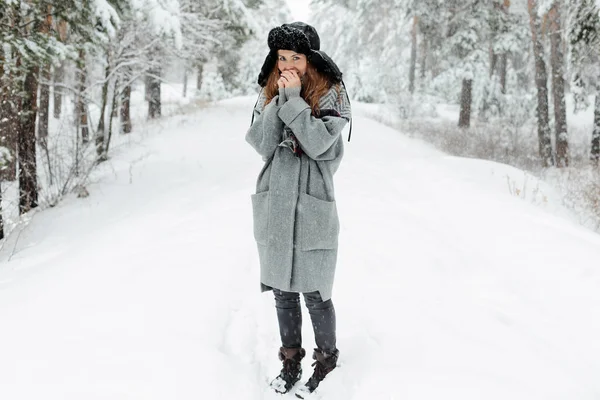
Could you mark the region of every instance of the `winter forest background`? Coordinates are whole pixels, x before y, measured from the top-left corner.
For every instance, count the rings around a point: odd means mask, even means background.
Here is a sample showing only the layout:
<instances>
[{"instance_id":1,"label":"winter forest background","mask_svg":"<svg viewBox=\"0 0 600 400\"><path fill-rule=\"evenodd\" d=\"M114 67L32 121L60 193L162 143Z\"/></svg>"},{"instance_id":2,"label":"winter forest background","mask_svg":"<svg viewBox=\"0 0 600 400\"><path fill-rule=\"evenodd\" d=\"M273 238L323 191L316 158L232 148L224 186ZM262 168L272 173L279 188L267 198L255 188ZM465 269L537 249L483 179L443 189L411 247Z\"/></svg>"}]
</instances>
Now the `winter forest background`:
<instances>
[{"instance_id":1,"label":"winter forest background","mask_svg":"<svg viewBox=\"0 0 600 400\"><path fill-rule=\"evenodd\" d=\"M600 0L312 0L308 21L318 29L323 49L339 64L353 102L369 103L373 118L430 142L449 154L504 162L551 182L563 194L563 203L579 214L581 222L592 229L600 228L600 16ZM146 122L173 113L184 113L214 101L237 96L255 96L259 89L255 81L267 51L266 38L270 28L293 20L286 0L0 0L0 122L1 204L0 239L25 222L32 210L53 206L66 194L86 195L89 176L94 167L110 158L116 139L143 127ZM518 196L520 191L509 180L508 188Z\"/></svg>"}]
</instances>

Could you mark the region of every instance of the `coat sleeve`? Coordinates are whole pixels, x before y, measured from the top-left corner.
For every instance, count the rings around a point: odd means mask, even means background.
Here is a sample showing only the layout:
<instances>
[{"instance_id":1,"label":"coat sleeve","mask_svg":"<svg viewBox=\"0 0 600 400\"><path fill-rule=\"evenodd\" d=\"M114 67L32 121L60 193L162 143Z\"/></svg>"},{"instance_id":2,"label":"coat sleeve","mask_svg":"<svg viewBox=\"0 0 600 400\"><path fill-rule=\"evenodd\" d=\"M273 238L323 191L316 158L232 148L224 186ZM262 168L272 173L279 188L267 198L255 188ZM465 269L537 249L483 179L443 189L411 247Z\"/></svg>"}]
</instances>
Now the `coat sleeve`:
<instances>
[{"instance_id":1,"label":"coat sleeve","mask_svg":"<svg viewBox=\"0 0 600 400\"><path fill-rule=\"evenodd\" d=\"M254 117L254 121L245 136L246 141L266 160L272 156L282 139L282 134L284 127L283 123L278 116L278 112L286 101L285 93L281 89L279 95L274 97L270 103L263 109L263 106L265 98L261 95L259 98L258 105L253 109Z\"/></svg>"},{"instance_id":2,"label":"coat sleeve","mask_svg":"<svg viewBox=\"0 0 600 400\"><path fill-rule=\"evenodd\" d=\"M335 159L343 150L341 135L342 130L352 116L348 102L339 99L338 90L333 87L320 103L321 109L330 108L336 111L339 116L329 115L317 118L312 115L311 108L299 94L299 90L293 91L286 89L288 100L279 110L278 114L283 123L292 130L305 154L316 161L326 161ZM345 99L346 93L342 89L341 98Z\"/></svg>"}]
</instances>

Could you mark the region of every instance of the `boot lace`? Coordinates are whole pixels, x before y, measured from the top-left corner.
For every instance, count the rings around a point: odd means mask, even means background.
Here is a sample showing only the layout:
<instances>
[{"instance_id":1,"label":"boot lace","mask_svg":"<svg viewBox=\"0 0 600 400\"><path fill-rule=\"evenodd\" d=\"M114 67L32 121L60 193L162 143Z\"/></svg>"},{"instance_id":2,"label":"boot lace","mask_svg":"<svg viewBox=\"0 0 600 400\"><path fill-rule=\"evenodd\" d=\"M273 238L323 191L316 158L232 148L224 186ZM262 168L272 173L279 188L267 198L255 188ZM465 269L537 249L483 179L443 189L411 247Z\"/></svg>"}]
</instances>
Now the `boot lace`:
<instances>
[{"instance_id":1,"label":"boot lace","mask_svg":"<svg viewBox=\"0 0 600 400\"><path fill-rule=\"evenodd\" d=\"M311 378L311 380L316 380L316 382L319 382L323 380L329 371L329 369L324 366L321 362L317 361L315 361L311 366L315 367L314 368L314 372Z\"/></svg>"}]
</instances>

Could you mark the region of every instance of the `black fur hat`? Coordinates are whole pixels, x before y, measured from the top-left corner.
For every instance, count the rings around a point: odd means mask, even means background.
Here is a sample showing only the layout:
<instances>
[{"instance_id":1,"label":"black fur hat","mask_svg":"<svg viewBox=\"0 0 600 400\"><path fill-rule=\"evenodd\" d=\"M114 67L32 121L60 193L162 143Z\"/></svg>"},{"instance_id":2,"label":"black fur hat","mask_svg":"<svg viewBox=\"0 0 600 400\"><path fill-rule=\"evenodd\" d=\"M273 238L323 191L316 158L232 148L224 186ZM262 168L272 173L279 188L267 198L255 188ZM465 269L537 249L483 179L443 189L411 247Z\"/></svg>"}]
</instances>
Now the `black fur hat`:
<instances>
[{"instance_id":1,"label":"black fur hat","mask_svg":"<svg viewBox=\"0 0 600 400\"><path fill-rule=\"evenodd\" d=\"M315 28L302 22L295 22L274 28L269 32L268 39L268 44L270 51L265 60L258 78L259 85L263 87L266 85L269 76L277 62L277 50L291 50L306 55L308 62L314 65L317 70L327 76L329 80L332 84L342 82L342 73L330 57L324 52L320 50L320 39Z\"/></svg>"}]
</instances>

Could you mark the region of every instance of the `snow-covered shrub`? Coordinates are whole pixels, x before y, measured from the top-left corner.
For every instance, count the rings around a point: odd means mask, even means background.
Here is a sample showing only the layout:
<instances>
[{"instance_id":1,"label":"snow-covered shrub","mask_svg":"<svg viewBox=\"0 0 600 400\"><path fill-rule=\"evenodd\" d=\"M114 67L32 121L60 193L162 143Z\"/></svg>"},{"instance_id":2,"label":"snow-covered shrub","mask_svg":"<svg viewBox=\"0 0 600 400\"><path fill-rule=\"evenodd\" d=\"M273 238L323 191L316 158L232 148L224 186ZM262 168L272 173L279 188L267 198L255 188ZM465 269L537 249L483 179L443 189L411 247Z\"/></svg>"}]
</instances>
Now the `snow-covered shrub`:
<instances>
[{"instance_id":1,"label":"snow-covered shrub","mask_svg":"<svg viewBox=\"0 0 600 400\"><path fill-rule=\"evenodd\" d=\"M562 169L554 169L549 171L546 178L555 182L562 192L564 205L575 212L582 224L597 231L600 231L600 171L597 167L589 166L584 168L583 167Z\"/></svg>"},{"instance_id":2,"label":"snow-covered shrub","mask_svg":"<svg viewBox=\"0 0 600 400\"><path fill-rule=\"evenodd\" d=\"M434 78L425 89L430 94L438 97L451 104L455 104L459 103L461 88L460 80L458 76L456 76L454 70L449 70L443 72Z\"/></svg>"},{"instance_id":3,"label":"snow-covered shrub","mask_svg":"<svg viewBox=\"0 0 600 400\"><path fill-rule=\"evenodd\" d=\"M437 112L435 106L436 102L434 98L429 96L416 93L412 95L408 92L405 92L395 97L394 108L399 118L403 119L414 118L432 118L437 117Z\"/></svg>"},{"instance_id":4,"label":"snow-covered shrub","mask_svg":"<svg viewBox=\"0 0 600 400\"><path fill-rule=\"evenodd\" d=\"M219 73L215 72L209 72L204 74L203 81L199 96L200 100L216 101L221 100L227 98L231 96L226 88L222 77Z\"/></svg>"},{"instance_id":5,"label":"snow-covered shrub","mask_svg":"<svg viewBox=\"0 0 600 400\"><path fill-rule=\"evenodd\" d=\"M392 119L382 116L372 116L381 122L392 126L400 131L405 132L409 135L429 142L442 151L455 156L485 159L503 163L534 172L539 171L540 162L538 152L537 131L534 126L529 124L514 130L500 124L493 125L489 123L475 122L470 129L462 129L457 126L456 122L427 117L403 119L399 118Z\"/></svg>"}]
</instances>

